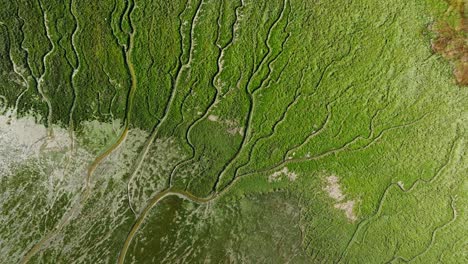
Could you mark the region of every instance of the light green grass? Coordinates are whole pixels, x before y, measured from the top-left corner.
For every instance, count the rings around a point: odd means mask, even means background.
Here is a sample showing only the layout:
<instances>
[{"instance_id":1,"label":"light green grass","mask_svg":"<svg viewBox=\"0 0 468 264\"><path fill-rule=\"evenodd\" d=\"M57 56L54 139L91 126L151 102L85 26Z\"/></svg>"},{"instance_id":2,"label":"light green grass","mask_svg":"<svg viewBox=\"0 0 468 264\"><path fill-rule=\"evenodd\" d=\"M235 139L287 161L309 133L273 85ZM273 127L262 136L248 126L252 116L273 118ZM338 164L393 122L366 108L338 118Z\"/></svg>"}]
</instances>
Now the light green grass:
<instances>
[{"instance_id":1,"label":"light green grass","mask_svg":"<svg viewBox=\"0 0 468 264\"><path fill-rule=\"evenodd\" d=\"M418 263L463 263L466 259L466 177L467 172L466 135L468 89L455 85L452 65L431 50L431 41L437 34L429 29L434 22L445 19L452 23L460 17L447 12L447 3L441 0L407 1L244 1L239 0L125 1L0 1L0 94L9 109L17 109L16 121L32 113L44 124L67 136L60 128L68 129L77 144L51 151L47 148L37 157L28 157L28 164L18 164L1 178L2 210L0 219L25 223L31 219L35 226L20 225L17 235L5 228L0 229L0 245L14 244L1 253L0 262L18 262L42 237L52 237L30 258L33 263L111 263L116 261L132 227L145 207L150 211L129 246L125 260L129 263L193 262L286 263L397 263L411 261ZM73 179L82 186L93 157L112 149L123 128L124 120L129 121L130 131L125 141L100 163L92 174L89 198L81 200L84 188L69 189L64 182L47 189L47 174L62 168L67 180ZM325 190L327 176L337 176L346 201L354 201L355 222L349 219ZM198 204L171 196L151 206L150 199L169 187L174 191L186 191L198 197L216 197L208 203ZM31 208L32 218L10 209L22 201ZM284 176L273 182L270 177L285 168L297 176L293 181ZM45 202L50 190L59 190L60 198L52 207ZM53 226L65 219L73 206L79 209L56 231ZM80 169L63 165L65 158L80 162ZM29 192L7 195L22 185L31 187Z\"/></svg>"}]
</instances>

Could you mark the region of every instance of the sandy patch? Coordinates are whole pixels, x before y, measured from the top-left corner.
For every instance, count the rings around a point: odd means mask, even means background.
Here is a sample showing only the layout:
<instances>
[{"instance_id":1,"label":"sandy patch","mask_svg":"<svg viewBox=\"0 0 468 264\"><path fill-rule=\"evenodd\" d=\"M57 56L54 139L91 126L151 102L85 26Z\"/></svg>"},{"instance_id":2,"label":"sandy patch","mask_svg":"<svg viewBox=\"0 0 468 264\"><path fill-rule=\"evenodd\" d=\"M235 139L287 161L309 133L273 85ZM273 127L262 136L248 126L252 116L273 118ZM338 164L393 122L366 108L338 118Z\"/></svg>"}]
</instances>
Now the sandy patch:
<instances>
[{"instance_id":1,"label":"sandy patch","mask_svg":"<svg viewBox=\"0 0 468 264\"><path fill-rule=\"evenodd\" d=\"M227 128L227 133L234 136L234 135L238 134L242 136L244 135L244 128L240 126L239 122L236 120L220 120L219 116L214 115L210 115L206 118L208 118L208 120L214 122L218 122L226 126Z\"/></svg>"},{"instance_id":2,"label":"sandy patch","mask_svg":"<svg viewBox=\"0 0 468 264\"><path fill-rule=\"evenodd\" d=\"M295 172L289 171L287 167L284 167L282 170L275 172L269 176L268 180L270 183L280 181L283 177L284 176L290 181L292 182L296 180L297 179L297 175Z\"/></svg>"},{"instance_id":3,"label":"sandy patch","mask_svg":"<svg viewBox=\"0 0 468 264\"><path fill-rule=\"evenodd\" d=\"M225 119L224 124L228 127L227 132L232 135L240 134L242 136L244 131L243 126L242 128L237 120L226 120Z\"/></svg>"},{"instance_id":4,"label":"sandy patch","mask_svg":"<svg viewBox=\"0 0 468 264\"><path fill-rule=\"evenodd\" d=\"M354 210L355 201L351 200L341 203L337 203L334 207L336 208L344 211L346 216L349 220L353 221L357 220L357 218L354 213L353 208Z\"/></svg>"},{"instance_id":5,"label":"sandy patch","mask_svg":"<svg viewBox=\"0 0 468 264\"><path fill-rule=\"evenodd\" d=\"M353 211L355 203L354 199L345 201L345 195L341 189L338 176L333 175L326 177L326 186L322 188L328 195L331 198L337 202L333 207L337 209L343 210L346 216L349 220L353 221L357 220L357 218Z\"/></svg>"},{"instance_id":6,"label":"sandy patch","mask_svg":"<svg viewBox=\"0 0 468 264\"><path fill-rule=\"evenodd\" d=\"M327 185L322 189L325 190L327 192L330 197L337 201L342 201L345 197L345 196L342 192L341 188L339 184L339 178L336 176L332 175L332 176L327 177Z\"/></svg>"},{"instance_id":7,"label":"sandy patch","mask_svg":"<svg viewBox=\"0 0 468 264\"><path fill-rule=\"evenodd\" d=\"M208 118L208 120L215 122L218 121L219 117L215 115L209 115Z\"/></svg>"},{"instance_id":8,"label":"sandy patch","mask_svg":"<svg viewBox=\"0 0 468 264\"><path fill-rule=\"evenodd\" d=\"M406 188L404 187L404 183L402 181L398 181L397 184L401 189L402 189Z\"/></svg>"}]
</instances>

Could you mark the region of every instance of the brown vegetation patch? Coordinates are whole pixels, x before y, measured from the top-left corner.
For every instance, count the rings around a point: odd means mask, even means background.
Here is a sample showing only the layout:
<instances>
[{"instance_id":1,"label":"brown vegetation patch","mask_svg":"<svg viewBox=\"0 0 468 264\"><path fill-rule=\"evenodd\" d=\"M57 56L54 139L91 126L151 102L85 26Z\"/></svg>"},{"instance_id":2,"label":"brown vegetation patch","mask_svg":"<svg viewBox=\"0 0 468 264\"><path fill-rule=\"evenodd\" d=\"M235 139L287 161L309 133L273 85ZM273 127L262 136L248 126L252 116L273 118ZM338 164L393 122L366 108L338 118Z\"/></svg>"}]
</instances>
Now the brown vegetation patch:
<instances>
[{"instance_id":1,"label":"brown vegetation patch","mask_svg":"<svg viewBox=\"0 0 468 264\"><path fill-rule=\"evenodd\" d=\"M437 37L432 42L432 48L436 53L440 54L445 58L454 64L454 75L458 85L468 86L468 41L467 37L468 31L468 20L465 13L465 5L464 0L447 0L450 6L447 12L449 13L454 12L458 12L460 19L456 25L451 25L446 21L441 20L435 23L433 30L437 33Z\"/></svg>"}]
</instances>

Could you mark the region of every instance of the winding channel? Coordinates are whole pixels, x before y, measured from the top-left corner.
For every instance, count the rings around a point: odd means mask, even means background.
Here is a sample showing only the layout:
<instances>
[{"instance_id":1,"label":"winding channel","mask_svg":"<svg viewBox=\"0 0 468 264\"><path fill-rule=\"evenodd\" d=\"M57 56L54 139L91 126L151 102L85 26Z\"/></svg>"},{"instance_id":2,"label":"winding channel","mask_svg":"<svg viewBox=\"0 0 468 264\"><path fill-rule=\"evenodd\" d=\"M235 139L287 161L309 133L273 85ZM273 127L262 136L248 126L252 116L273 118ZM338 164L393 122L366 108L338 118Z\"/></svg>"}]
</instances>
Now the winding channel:
<instances>
[{"instance_id":1,"label":"winding channel","mask_svg":"<svg viewBox=\"0 0 468 264\"><path fill-rule=\"evenodd\" d=\"M43 247L46 244L51 241L72 218L78 211L82 205L88 200L91 194L91 187L90 182L95 171L102 161L121 145L126 138L129 130L131 113L135 91L137 87L137 82L133 62L132 64L131 55L134 45L134 37L135 31L132 31L129 35L129 47L125 51L125 58L131 80L131 85L128 94L125 115L124 128L117 140L106 150L97 157L93 161L88 168L84 189L79 199L56 226L56 227L47 234L28 251L21 260L20 263L23 264L28 263L34 255L38 253ZM134 8L130 11L131 13Z\"/></svg>"},{"instance_id":2,"label":"winding channel","mask_svg":"<svg viewBox=\"0 0 468 264\"><path fill-rule=\"evenodd\" d=\"M196 197L192 194L188 192L169 189L165 189L167 190L161 192L156 195L150 200L148 204L141 213L133 225L125 241L122 249L119 254L118 264L123 264L129 247L134 237L150 211L150 210L165 198L171 196L176 196L182 199L184 199L195 203L202 204L206 203L218 197L218 195L214 194L205 198Z\"/></svg>"}]
</instances>

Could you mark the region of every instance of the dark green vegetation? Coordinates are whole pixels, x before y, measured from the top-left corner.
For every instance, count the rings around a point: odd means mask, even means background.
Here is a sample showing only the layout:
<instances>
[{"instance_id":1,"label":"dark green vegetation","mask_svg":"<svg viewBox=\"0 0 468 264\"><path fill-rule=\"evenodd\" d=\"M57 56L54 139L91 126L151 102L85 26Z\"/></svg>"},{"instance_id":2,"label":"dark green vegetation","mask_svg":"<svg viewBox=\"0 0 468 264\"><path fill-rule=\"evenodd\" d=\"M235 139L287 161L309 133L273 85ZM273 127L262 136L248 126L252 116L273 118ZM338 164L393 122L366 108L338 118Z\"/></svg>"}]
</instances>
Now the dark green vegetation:
<instances>
[{"instance_id":1,"label":"dark green vegetation","mask_svg":"<svg viewBox=\"0 0 468 264\"><path fill-rule=\"evenodd\" d=\"M0 107L5 116L0 127L0 219L0 255L1 263L125 263L390 263L466 263L467 229L467 121L468 89L456 84L452 64L433 51L431 41L442 36L430 26L439 21L454 23L465 15L441 0L403 1L318 1L183 0L179 1L123 0L90 1L0 0ZM23 135L15 127L32 115L48 132L26 146L38 152L23 152L23 146L10 137ZM24 133L44 133L24 126Z\"/></svg>"}]
</instances>

